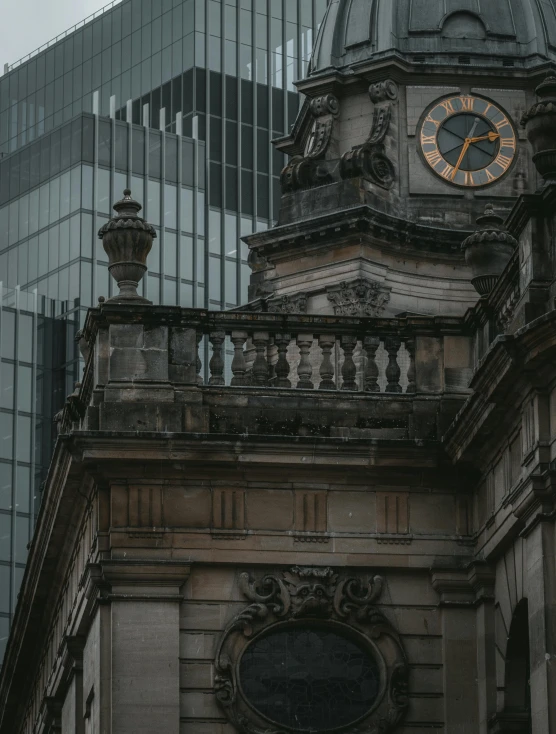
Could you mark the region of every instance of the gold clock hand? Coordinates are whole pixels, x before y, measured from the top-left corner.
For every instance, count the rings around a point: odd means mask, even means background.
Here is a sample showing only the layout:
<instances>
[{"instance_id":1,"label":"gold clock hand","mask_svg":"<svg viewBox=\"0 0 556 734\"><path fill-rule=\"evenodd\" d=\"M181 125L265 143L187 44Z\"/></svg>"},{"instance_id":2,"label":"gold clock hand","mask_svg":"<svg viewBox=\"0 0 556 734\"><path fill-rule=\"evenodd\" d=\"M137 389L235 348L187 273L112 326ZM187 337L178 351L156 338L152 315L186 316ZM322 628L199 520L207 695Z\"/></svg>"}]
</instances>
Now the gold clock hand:
<instances>
[{"instance_id":1,"label":"gold clock hand","mask_svg":"<svg viewBox=\"0 0 556 734\"><path fill-rule=\"evenodd\" d=\"M472 140L471 138L466 138L463 148L456 166L452 174L452 181L454 180L457 173L461 165L470 145Z\"/></svg>"},{"instance_id":2,"label":"gold clock hand","mask_svg":"<svg viewBox=\"0 0 556 734\"><path fill-rule=\"evenodd\" d=\"M499 138L500 138L500 134L498 133L494 133L494 131L490 131L487 135L479 137L471 138L470 140L470 144L483 141L488 140L491 142L493 142Z\"/></svg>"}]
</instances>

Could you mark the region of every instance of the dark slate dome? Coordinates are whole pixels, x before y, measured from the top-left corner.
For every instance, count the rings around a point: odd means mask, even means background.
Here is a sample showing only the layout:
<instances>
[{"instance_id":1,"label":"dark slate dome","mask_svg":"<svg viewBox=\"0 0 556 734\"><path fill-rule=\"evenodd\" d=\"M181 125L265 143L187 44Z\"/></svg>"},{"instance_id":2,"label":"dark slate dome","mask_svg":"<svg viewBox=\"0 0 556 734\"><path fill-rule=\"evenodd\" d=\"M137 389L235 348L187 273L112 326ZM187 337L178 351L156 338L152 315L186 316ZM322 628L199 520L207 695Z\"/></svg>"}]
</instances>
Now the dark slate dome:
<instances>
[{"instance_id":1,"label":"dark slate dome","mask_svg":"<svg viewBox=\"0 0 556 734\"><path fill-rule=\"evenodd\" d=\"M378 57L396 53L416 61L434 63L461 63L462 54L488 65L532 67L556 60L556 0L433 0L331 0L314 48L310 73L314 75L331 68L348 67Z\"/></svg>"}]
</instances>

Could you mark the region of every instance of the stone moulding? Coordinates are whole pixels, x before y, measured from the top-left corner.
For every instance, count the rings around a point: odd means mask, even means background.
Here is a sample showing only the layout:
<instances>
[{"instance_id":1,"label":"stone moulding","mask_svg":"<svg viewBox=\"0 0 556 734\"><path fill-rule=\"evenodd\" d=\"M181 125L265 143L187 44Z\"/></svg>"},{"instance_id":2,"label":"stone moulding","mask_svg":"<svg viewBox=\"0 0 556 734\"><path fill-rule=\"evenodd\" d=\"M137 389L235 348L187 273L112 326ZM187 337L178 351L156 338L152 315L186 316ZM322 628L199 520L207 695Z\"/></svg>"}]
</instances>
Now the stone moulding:
<instances>
[{"instance_id":1,"label":"stone moulding","mask_svg":"<svg viewBox=\"0 0 556 734\"><path fill-rule=\"evenodd\" d=\"M371 710L354 724L348 724L334 730L356 734L370 734L391 732L403 719L408 707L408 665L399 635L375 605L381 595L384 583L380 576L366 578L344 576L329 567L297 567L255 578L243 572L239 580L240 591L250 603L234 617L223 632L216 650L215 663L215 693L218 704L234 727L245 734L281 734L298 731L272 722L253 708L245 697L239 677L239 663L247 647L261 635L280 630L291 629L302 622L306 626L314 626L351 637L375 659L380 673L379 692Z\"/></svg>"}]
</instances>

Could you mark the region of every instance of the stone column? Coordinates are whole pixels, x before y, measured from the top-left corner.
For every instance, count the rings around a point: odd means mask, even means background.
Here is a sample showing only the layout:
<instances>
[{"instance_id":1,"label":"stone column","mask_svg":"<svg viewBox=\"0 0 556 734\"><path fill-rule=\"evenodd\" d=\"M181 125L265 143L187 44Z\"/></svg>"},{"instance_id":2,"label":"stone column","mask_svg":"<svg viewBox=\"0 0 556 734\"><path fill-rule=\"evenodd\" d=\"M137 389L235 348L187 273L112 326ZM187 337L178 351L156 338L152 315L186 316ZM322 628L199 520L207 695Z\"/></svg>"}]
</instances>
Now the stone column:
<instances>
[{"instance_id":1,"label":"stone column","mask_svg":"<svg viewBox=\"0 0 556 734\"><path fill-rule=\"evenodd\" d=\"M179 621L180 605L183 599L183 586L189 576L189 565L180 562L166 561L115 560L101 562L97 568L97 586L100 592L101 609L100 626L110 628L110 655L100 655L100 678L111 683L101 687L100 696L101 723L110 731L120 734L151 734L158 731L167 734L179 734L180 714Z\"/></svg>"},{"instance_id":2,"label":"stone column","mask_svg":"<svg viewBox=\"0 0 556 734\"><path fill-rule=\"evenodd\" d=\"M468 571L458 570L433 570L432 577L433 586L440 596L443 662L444 716L445 731L451 734L476 734L479 730L479 718L477 648L477 623L475 607L475 593L468 579Z\"/></svg>"}]
</instances>

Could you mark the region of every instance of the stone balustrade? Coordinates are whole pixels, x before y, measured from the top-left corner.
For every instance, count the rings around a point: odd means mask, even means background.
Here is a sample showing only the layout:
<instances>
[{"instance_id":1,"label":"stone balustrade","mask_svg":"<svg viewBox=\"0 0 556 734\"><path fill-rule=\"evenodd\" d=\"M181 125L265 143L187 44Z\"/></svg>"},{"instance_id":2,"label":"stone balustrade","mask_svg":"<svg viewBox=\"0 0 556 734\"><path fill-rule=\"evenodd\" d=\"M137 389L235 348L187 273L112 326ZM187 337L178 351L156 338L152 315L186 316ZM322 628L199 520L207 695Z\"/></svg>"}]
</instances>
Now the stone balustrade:
<instances>
[{"instance_id":1,"label":"stone balustrade","mask_svg":"<svg viewBox=\"0 0 556 734\"><path fill-rule=\"evenodd\" d=\"M451 403L450 415L465 401L472 372L471 340L463 319L411 316L390 319L237 312L231 313L138 304L127 305L106 303L90 312L79 343L86 362L83 378L60 416L60 431L125 427L135 430L151 430L163 426L171 432L204 431L235 432L251 421L269 423L264 430L275 433L297 413L301 424L313 413L312 431L320 426L342 428L350 424L349 413L360 425L393 427L408 434L412 412L440 411L437 405ZM283 420L277 414L289 404L291 414ZM284 395L284 401L276 400L277 391ZM363 408L362 399L371 401ZM369 418L360 419L365 410ZM436 407L429 401L436 397Z\"/></svg>"}]
</instances>

